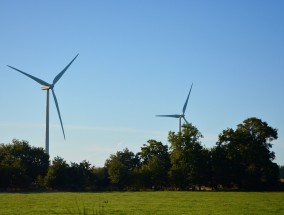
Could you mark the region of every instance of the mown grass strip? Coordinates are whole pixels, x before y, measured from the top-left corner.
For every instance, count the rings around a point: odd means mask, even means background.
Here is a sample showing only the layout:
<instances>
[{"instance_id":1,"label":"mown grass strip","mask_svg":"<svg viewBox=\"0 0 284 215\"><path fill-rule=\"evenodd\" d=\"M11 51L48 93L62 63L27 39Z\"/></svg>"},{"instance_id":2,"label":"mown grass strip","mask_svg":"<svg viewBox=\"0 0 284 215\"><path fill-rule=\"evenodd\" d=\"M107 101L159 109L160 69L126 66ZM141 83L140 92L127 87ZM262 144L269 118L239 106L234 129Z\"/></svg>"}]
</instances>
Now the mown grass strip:
<instances>
[{"instance_id":1,"label":"mown grass strip","mask_svg":"<svg viewBox=\"0 0 284 215\"><path fill-rule=\"evenodd\" d=\"M178 215L182 214L207 215L265 215L280 215L284 214L284 206L283 202L284 196L284 192L122 192L88 193L73 193L69 192L63 193L0 193L0 214L11 215L11 214L32 215L45 214L43 215L56 214L77 214L90 215L94 214L98 215L115 214L125 215L132 214L142 215L161 214Z\"/></svg>"}]
</instances>

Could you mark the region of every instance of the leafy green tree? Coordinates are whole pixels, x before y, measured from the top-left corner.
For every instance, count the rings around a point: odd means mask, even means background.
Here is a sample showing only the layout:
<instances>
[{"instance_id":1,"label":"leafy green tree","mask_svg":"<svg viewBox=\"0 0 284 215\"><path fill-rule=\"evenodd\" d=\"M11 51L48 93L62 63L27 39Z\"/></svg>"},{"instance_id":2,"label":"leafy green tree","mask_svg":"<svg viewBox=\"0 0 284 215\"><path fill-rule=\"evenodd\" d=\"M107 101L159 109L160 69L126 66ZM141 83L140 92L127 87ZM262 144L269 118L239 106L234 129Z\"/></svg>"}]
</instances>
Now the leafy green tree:
<instances>
[{"instance_id":1,"label":"leafy green tree","mask_svg":"<svg viewBox=\"0 0 284 215\"><path fill-rule=\"evenodd\" d=\"M200 191L201 187L202 186L207 186L211 185L210 181L211 177L211 173L210 168L211 163L210 156L211 156L210 151L202 146L202 148L200 149L194 149L193 152L193 156L192 160L191 169L189 173L189 182L193 187L194 189L196 185Z\"/></svg>"},{"instance_id":2,"label":"leafy green tree","mask_svg":"<svg viewBox=\"0 0 284 215\"><path fill-rule=\"evenodd\" d=\"M171 178L172 183L176 188L187 189L188 187L204 185L205 181L208 181L207 177L209 172L208 159L208 153L201 145L200 138L203 137L199 130L191 124L183 125L182 132L174 133L176 132L169 132L168 140L171 145L170 148L171 168L169 173Z\"/></svg>"},{"instance_id":3,"label":"leafy green tree","mask_svg":"<svg viewBox=\"0 0 284 215\"><path fill-rule=\"evenodd\" d=\"M67 189L70 184L71 178L70 180L69 174L68 176L70 166L69 166L63 158L56 156L52 162L52 164L49 168L47 174L45 178L45 183L47 187L54 189Z\"/></svg>"},{"instance_id":4,"label":"leafy green tree","mask_svg":"<svg viewBox=\"0 0 284 215\"><path fill-rule=\"evenodd\" d=\"M211 185L213 189L217 189L219 186L224 188L228 188L231 187L231 174L232 174L230 162L229 158L227 156L227 152L226 148L219 145L214 147L210 150L211 156Z\"/></svg>"},{"instance_id":5,"label":"leafy green tree","mask_svg":"<svg viewBox=\"0 0 284 215\"><path fill-rule=\"evenodd\" d=\"M217 143L217 147L223 147L226 152L226 158L229 163L231 169L230 174L232 184L234 184L241 188L250 189L263 189L263 186L269 187L277 184L279 171L276 164L272 162L274 160L275 156L274 152L270 151L272 144L271 142L278 138L277 131L278 130L271 127L265 122L253 117L245 120L237 126L236 130L230 129L224 130L219 136L219 140Z\"/></svg>"},{"instance_id":6,"label":"leafy green tree","mask_svg":"<svg viewBox=\"0 0 284 215\"><path fill-rule=\"evenodd\" d=\"M139 164L139 160L137 156L126 148L122 151L118 151L116 154L112 154L109 159L107 159L105 163L105 167L107 168L109 177L111 183L116 185L120 187L121 188L132 185L134 177L133 178L134 170Z\"/></svg>"},{"instance_id":7,"label":"leafy green tree","mask_svg":"<svg viewBox=\"0 0 284 215\"><path fill-rule=\"evenodd\" d=\"M84 160L78 164L73 162L69 165L63 158L59 157L55 157L53 161L51 166L49 167L48 172L45 178L45 184L48 188L60 190L76 190L74 191L88 190L92 189L93 185L95 181L93 172L93 168L89 162Z\"/></svg>"},{"instance_id":8,"label":"leafy green tree","mask_svg":"<svg viewBox=\"0 0 284 215\"><path fill-rule=\"evenodd\" d=\"M108 174L107 169L104 167L93 167L91 171L92 171L92 183L93 181L92 188L95 190L104 190L108 187L109 183Z\"/></svg>"},{"instance_id":9,"label":"leafy green tree","mask_svg":"<svg viewBox=\"0 0 284 215\"><path fill-rule=\"evenodd\" d=\"M25 168L22 164L20 160L16 159L12 160L12 159L8 162L5 160L1 160L0 165L0 188L10 189L23 188L27 188L31 182L31 178L29 177L25 174Z\"/></svg>"},{"instance_id":10,"label":"leafy green tree","mask_svg":"<svg viewBox=\"0 0 284 215\"><path fill-rule=\"evenodd\" d=\"M0 144L0 176L1 174L0 185L1 187L12 188L27 188L35 182L38 177L43 177L46 175L49 164L49 157L42 148L32 147L29 145L27 141L20 141L16 139L13 139L11 144Z\"/></svg>"},{"instance_id":11,"label":"leafy green tree","mask_svg":"<svg viewBox=\"0 0 284 215\"><path fill-rule=\"evenodd\" d=\"M69 189L76 190L84 190L90 187L92 182L92 177L91 164L87 161L84 160L78 164L76 163L71 163L71 164L66 173L68 178L69 185Z\"/></svg>"},{"instance_id":12,"label":"leafy green tree","mask_svg":"<svg viewBox=\"0 0 284 215\"><path fill-rule=\"evenodd\" d=\"M141 163L140 170L140 174L141 172L140 179L144 180L144 185L149 187L150 186L154 186L157 188L162 187L167 185L168 181L168 172L171 164L170 163L170 158L168 150L168 146L164 145L160 142L158 142L154 140L149 140L148 142L141 147L141 152L137 153L140 158Z\"/></svg>"}]
</instances>

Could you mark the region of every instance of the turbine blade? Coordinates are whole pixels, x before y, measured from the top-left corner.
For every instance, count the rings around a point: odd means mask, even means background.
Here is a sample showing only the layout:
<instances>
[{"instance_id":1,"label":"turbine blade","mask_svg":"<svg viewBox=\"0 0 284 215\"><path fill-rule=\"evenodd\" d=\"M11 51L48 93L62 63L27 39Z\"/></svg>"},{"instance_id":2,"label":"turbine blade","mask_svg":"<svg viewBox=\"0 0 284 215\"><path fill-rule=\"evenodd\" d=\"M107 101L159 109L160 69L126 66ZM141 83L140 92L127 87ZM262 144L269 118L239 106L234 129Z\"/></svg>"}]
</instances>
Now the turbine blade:
<instances>
[{"instance_id":1,"label":"turbine blade","mask_svg":"<svg viewBox=\"0 0 284 215\"><path fill-rule=\"evenodd\" d=\"M191 91L193 84L193 82L190 89L190 90L185 103L183 107L183 113L184 115L187 105L188 101Z\"/></svg>"},{"instance_id":2,"label":"turbine blade","mask_svg":"<svg viewBox=\"0 0 284 215\"><path fill-rule=\"evenodd\" d=\"M156 117L169 117L178 118L181 116L177 114L172 114L174 115L156 115Z\"/></svg>"},{"instance_id":3,"label":"turbine blade","mask_svg":"<svg viewBox=\"0 0 284 215\"><path fill-rule=\"evenodd\" d=\"M77 57L79 54L77 54L69 64L55 77L53 81L53 84L54 86L63 75L65 72Z\"/></svg>"},{"instance_id":4,"label":"turbine blade","mask_svg":"<svg viewBox=\"0 0 284 215\"><path fill-rule=\"evenodd\" d=\"M51 89L53 94L53 96L56 106L58 114L60 121L63 134L65 140L65 134L62 121L59 108L58 102L55 94L54 89Z\"/></svg>"},{"instance_id":5,"label":"turbine blade","mask_svg":"<svg viewBox=\"0 0 284 215\"><path fill-rule=\"evenodd\" d=\"M50 86L50 84L40 79L26 73L18 69L11 66L7 65L9 67L27 76L40 84L46 86Z\"/></svg>"},{"instance_id":6,"label":"turbine blade","mask_svg":"<svg viewBox=\"0 0 284 215\"><path fill-rule=\"evenodd\" d=\"M190 123L184 118L186 117L183 117L184 121L188 124Z\"/></svg>"}]
</instances>

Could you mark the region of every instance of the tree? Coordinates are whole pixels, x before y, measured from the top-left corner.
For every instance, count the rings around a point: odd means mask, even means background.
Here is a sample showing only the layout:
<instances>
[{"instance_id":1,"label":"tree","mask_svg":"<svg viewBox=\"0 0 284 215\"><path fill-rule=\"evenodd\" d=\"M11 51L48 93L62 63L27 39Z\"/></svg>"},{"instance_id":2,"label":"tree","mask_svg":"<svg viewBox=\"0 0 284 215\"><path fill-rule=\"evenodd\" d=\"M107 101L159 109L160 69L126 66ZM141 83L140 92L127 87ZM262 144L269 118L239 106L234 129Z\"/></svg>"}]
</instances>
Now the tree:
<instances>
[{"instance_id":1,"label":"tree","mask_svg":"<svg viewBox=\"0 0 284 215\"><path fill-rule=\"evenodd\" d=\"M271 127L265 122L253 117L245 120L237 126L236 130L230 129L224 130L223 133L219 135L219 140L216 145L223 148L226 152L226 158L229 162L230 168L231 168L230 175L232 183L236 185L240 188L251 189L263 189L263 185L267 187L277 184L279 171L276 164L272 162L274 160L275 156L274 152L270 151L272 144L271 142L278 138L277 131L278 130Z\"/></svg>"},{"instance_id":2,"label":"tree","mask_svg":"<svg viewBox=\"0 0 284 215\"><path fill-rule=\"evenodd\" d=\"M70 184L70 179L68 173L70 167L63 158L56 156L52 162L52 164L49 168L47 174L45 178L45 183L47 187L54 189L67 189Z\"/></svg>"},{"instance_id":3,"label":"tree","mask_svg":"<svg viewBox=\"0 0 284 215\"><path fill-rule=\"evenodd\" d=\"M98 190L102 190L106 189L109 184L108 173L106 167L92 167L92 171L93 183L93 189Z\"/></svg>"},{"instance_id":4,"label":"tree","mask_svg":"<svg viewBox=\"0 0 284 215\"><path fill-rule=\"evenodd\" d=\"M279 167L279 174L281 179L284 179L284 165L283 165Z\"/></svg>"},{"instance_id":5,"label":"tree","mask_svg":"<svg viewBox=\"0 0 284 215\"><path fill-rule=\"evenodd\" d=\"M207 177L209 171L208 162L208 152L201 146L200 139L203 137L199 130L191 124L183 125L183 129L182 132L174 133L176 132L169 132L168 139L171 145L170 150L171 164L170 175L173 185L182 189L185 189L191 186L200 186L205 184L205 181L209 181Z\"/></svg>"},{"instance_id":6,"label":"tree","mask_svg":"<svg viewBox=\"0 0 284 215\"><path fill-rule=\"evenodd\" d=\"M49 157L42 148L32 147L24 140L20 141L16 139L13 139L11 144L0 144L0 176L1 174L0 185L1 187L10 188L26 188L34 183L38 177L43 177L46 175L49 164Z\"/></svg>"},{"instance_id":7,"label":"tree","mask_svg":"<svg viewBox=\"0 0 284 215\"><path fill-rule=\"evenodd\" d=\"M133 178L134 169L139 165L139 160L137 156L126 148L122 151L118 151L116 154L112 154L109 159L107 159L105 163L105 167L107 168L109 177L111 183L116 185L122 188L126 186L130 186L132 184Z\"/></svg>"},{"instance_id":8,"label":"tree","mask_svg":"<svg viewBox=\"0 0 284 215\"><path fill-rule=\"evenodd\" d=\"M154 140L149 140L148 142L141 147L141 152L138 153L138 157L139 156L141 161L140 172L141 173L140 178L144 181L144 185L149 186L155 186L156 188L161 187L167 185L168 181L168 173L170 166L170 158L168 150L168 146L164 145L160 142L158 142Z\"/></svg>"},{"instance_id":9,"label":"tree","mask_svg":"<svg viewBox=\"0 0 284 215\"><path fill-rule=\"evenodd\" d=\"M231 185L231 173L232 175L230 161L227 156L227 152L226 148L219 145L214 147L210 150L211 156L211 185L213 189L217 189L219 187L217 186L222 186L224 188L229 188Z\"/></svg>"},{"instance_id":10,"label":"tree","mask_svg":"<svg viewBox=\"0 0 284 215\"><path fill-rule=\"evenodd\" d=\"M91 165L88 161L84 160L78 164L72 162L69 168L68 167L67 175L69 183L69 189L76 190L84 190L88 188L92 185L92 172Z\"/></svg>"},{"instance_id":11,"label":"tree","mask_svg":"<svg viewBox=\"0 0 284 215\"><path fill-rule=\"evenodd\" d=\"M51 166L49 167L48 172L45 178L45 184L48 188L60 190L73 190L75 191L88 190L92 189L95 182L95 177L93 173L93 168L89 162L84 160L78 164L73 162L69 165L63 158L59 157L55 157L53 161Z\"/></svg>"}]
</instances>

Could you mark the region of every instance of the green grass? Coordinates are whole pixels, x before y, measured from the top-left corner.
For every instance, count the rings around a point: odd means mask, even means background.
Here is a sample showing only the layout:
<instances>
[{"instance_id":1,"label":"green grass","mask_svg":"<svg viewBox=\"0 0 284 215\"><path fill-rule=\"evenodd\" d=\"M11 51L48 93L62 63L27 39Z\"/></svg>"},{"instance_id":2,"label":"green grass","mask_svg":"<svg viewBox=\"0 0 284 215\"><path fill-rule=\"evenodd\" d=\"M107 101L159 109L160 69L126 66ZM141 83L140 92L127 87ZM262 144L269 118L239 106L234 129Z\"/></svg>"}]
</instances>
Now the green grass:
<instances>
[{"instance_id":1,"label":"green grass","mask_svg":"<svg viewBox=\"0 0 284 215\"><path fill-rule=\"evenodd\" d=\"M117 214L122 215L131 214L136 215L141 214L146 215L157 214L179 215L183 214L204 215L262 215L270 215L284 214L284 192L122 192L88 193L61 193L29 193L25 194L19 193L0 193L0 214L7 215L14 214L29 215L42 214L46 215L51 214L78 214L90 215L94 214L99 215Z\"/></svg>"}]
</instances>

